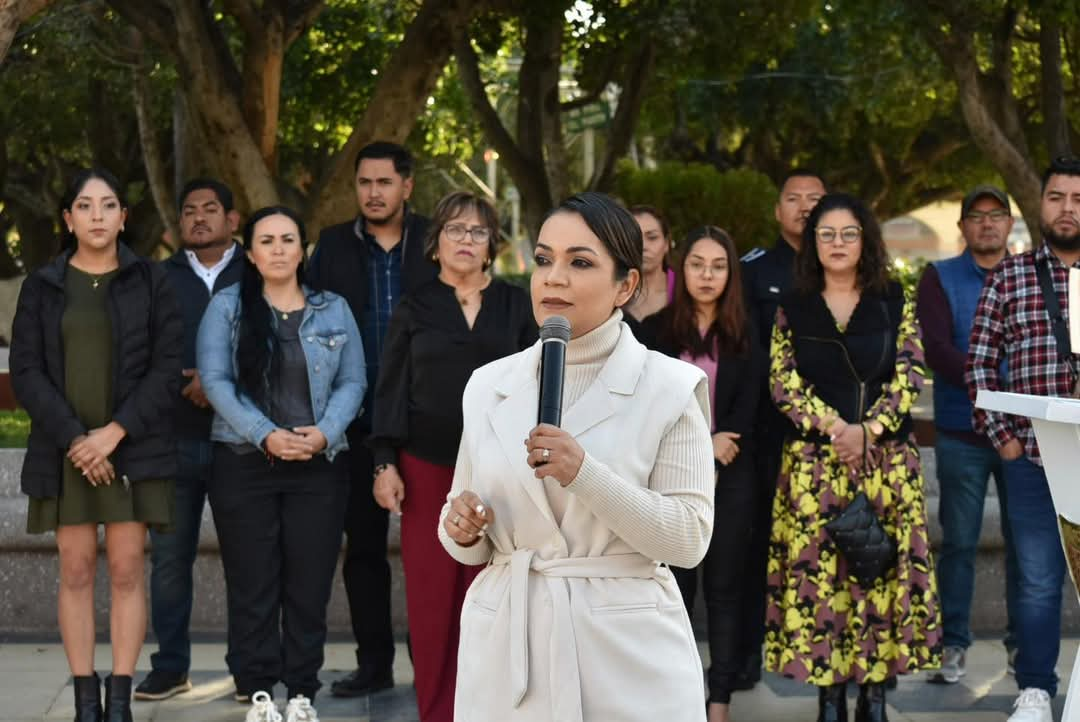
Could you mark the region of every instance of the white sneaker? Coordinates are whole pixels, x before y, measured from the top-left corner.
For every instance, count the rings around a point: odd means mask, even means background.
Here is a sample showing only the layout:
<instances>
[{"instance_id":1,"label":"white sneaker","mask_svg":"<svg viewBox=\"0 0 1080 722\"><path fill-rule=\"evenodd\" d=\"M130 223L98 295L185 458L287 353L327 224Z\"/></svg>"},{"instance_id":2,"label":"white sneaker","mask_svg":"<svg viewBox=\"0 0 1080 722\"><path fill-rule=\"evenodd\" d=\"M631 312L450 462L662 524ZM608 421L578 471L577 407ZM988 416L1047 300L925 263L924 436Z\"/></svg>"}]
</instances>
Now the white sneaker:
<instances>
[{"instance_id":1,"label":"white sneaker","mask_svg":"<svg viewBox=\"0 0 1080 722\"><path fill-rule=\"evenodd\" d=\"M311 705L311 701L303 695L299 695L289 700L285 712L285 722L318 722L318 717L315 708Z\"/></svg>"},{"instance_id":2,"label":"white sneaker","mask_svg":"<svg viewBox=\"0 0 1080 722\"><path fill-rule=\"evenodd\" d=\"M252 705L246 715L245 722L282 722L282 717L275 704L270 694L264 691L258 691L253 694L251 699Z\"/></svg>"},{"instance_id":3,"label":"white sneaker","mask_svg":"<svg viewBox=\"0 0 1080 722\"><path fill-rule=\"evenodd\" d=\"M1053 718L1050 697L1046 691L1036 688L1026 688L1021 691L1014 704L1015 712L1008 718L1008 722L1053 722Z\"/></svg>"}]
</instances>

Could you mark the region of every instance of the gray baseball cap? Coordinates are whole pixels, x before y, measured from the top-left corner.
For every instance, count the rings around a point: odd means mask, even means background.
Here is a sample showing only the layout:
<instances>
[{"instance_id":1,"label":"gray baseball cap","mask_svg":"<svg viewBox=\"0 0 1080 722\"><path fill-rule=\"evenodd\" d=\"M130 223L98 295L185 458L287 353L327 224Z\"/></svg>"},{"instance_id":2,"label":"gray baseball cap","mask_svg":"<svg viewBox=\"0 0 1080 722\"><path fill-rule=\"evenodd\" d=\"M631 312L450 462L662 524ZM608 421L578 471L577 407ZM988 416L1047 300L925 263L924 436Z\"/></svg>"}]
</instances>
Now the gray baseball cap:
<instances>
[{"instance_id":1,"label":"gray baseball cap","mask_svg":"<svg viewBox=\"0 0 1080 722\"><path fill-rule=\"evenodd\" d=\"M975 187L967 193L962 202L961 211L961 218L966 217L976 201L984 197L991 197L998 201L1006 210L1010 210L1010 204L1007 194L1002 190L992 185L986 184L982 184Z\"/></svg>"}]
</instances>

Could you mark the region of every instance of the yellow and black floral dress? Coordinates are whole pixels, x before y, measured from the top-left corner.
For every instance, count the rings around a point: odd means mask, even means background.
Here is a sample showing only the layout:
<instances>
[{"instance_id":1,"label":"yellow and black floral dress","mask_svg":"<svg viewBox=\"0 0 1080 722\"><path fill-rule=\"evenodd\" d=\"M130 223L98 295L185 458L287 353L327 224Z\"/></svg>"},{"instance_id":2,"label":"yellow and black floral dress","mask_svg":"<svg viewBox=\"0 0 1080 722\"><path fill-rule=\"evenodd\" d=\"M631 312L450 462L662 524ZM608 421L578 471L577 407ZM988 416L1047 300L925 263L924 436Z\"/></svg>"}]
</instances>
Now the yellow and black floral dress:
<instances>
[{"instance_id":1,"label":"yellow and black floral dress","mask_svg":"<svg viewBox=\"0 0 1080 722\"><path fill-rule=\"evenodd\" d=\"M881 295L863 294L846 328L838 327L819 293L788 298L778 311L772 339L770 385L775 403L795 425L785 445L775 502L768 565L768 603L766 627L766 668L821 687L847 681L878 683L891 676L939 666L941 642L940 618L926 522L927 516L919 453L912 434L909 412L921 388L925 374L924 355L912 302L894 287L891 324L889 306ZM894 569L865 589L847 573L846 562L823 528L861 491L865 491L887 533L898 543L898 560ZM824 429L837 416L850 423L878 421L886 431L869 449L863 470L855 470L840 461ZM834 376L849 373L871 383L860 384L857 410L836 408L825 400ZM807 340L829 349L843 363L799 365L814 353ZM870 348L875 337L880 357L872 372L859 362L857 350Z\"/></svg>"}]
</instances>

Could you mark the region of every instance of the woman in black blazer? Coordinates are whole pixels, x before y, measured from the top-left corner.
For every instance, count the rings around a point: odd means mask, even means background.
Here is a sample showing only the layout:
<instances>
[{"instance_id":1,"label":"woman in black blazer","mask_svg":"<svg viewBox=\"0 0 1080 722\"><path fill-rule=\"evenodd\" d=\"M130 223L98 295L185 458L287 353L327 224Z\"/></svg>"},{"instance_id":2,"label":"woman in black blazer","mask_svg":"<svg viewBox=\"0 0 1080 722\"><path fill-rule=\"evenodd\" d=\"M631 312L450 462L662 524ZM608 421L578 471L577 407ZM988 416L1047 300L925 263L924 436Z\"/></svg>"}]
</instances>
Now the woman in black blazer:
<instances>
[{"instance_id":1,"label":"woman in black blazer","mask_svg":"<svg viewBox=\"0 0 1080 722\"><path fill-rule=\"evenodd\" d=\"M673 303L642 322L644 342L652 348L700 367L707 374L712 394L712 430L716 477L713 534L707 554L699 566L703 579L711 663L708 675L709 697L709 722L726 722L736 674L741 667L739 644L740 611L744 596L756 591L743 588L746 558L738 546L749 536L752 513L754 476L750 449L759 396L759 385L764 366L744 304L736 248L729 234L714 225L692 230L680 247ZM697 591L698 569L673 569L688 610L691 614Z\"/></svg>"},{"instance_id":2,"label":"woman in black blazer","mask_svg":"<svg viewBox=\"0 0 1080 722\"><path fill-rule=\"evenodd\" d=\"M94 590L99 524L104 524L111 592L112 673L106 681L105 718L110 722L130 722L131 679L145 634L147 612L142 558L148 524L166 532L173 523L172 479L177 468L170 413L181 382L183 321L163 269L136 255L121 242L127 211L120 184L110 173L92 169L76 175L62 203L62 219L67 231L63 253L30 275L22 285L14 318L10 362L13 389L32 424L21 478L23 492L29 496L27 531L34 534L55 530L60 564L58 606L59 629L74 681L77 722L101 721L100 683L94 671Z\"/></svg>"},{"instance_id":3,"label":"woman in black blazer","mask_svg":"<svg viewBox=\"0 0 1080 722\"><path fill-rule=\"evenodd\" d=\"M379 505L401 516L401 555L406 581L406 600L420 722L449 722L453 719L460 618L466 590L483 567L465 567L446 554L435 533L453 478L463 427L462 399L467 382L475 369L534 344L538 331L528 294L523 289L492 277L488 272L498 250L499 222L495 209L485 198L459 190L446 195L437 205L424 242L425 254L439 269L438 277L409 292L395 309L386 335L375 394L371 443L376 464L373 491Z\"/></svg>"}]
</instances>

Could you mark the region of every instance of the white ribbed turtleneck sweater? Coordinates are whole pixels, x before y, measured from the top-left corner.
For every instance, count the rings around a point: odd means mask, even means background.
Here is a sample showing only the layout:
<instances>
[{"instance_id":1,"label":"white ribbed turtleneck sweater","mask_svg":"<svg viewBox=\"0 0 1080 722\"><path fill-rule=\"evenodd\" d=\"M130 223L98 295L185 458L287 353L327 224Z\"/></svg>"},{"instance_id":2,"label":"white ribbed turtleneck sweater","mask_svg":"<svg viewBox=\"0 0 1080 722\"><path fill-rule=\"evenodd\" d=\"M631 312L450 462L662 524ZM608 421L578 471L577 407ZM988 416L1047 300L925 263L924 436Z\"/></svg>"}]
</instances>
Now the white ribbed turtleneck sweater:
<instances>
[{"instance_id":1,"label":"white ribbed turtleneck sweater","mask_svg":"<svg viewBox=\"0 0 1080 722\"><path fill-rule=\"evenodd\" d=\"M695 399L691 398L686 409L662 440L647 488L621 479L609 467L587 454L574 482L564 487L552 478L545 479L545 489L556 520L561 523L571 493L583 501L597 517L641 553L654 559L687 567L695 566L707 545L712 525L713 487L701 489L691 480L702 478L690 468L700 462L699 441L709 437L704 416ZM570 408L597 378L623 333L630 333L622 326L622 311L616 311L604 324L568 343L564 387L564 409Z\"/></svg>"}]
</instances>

